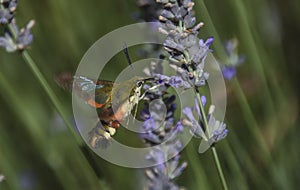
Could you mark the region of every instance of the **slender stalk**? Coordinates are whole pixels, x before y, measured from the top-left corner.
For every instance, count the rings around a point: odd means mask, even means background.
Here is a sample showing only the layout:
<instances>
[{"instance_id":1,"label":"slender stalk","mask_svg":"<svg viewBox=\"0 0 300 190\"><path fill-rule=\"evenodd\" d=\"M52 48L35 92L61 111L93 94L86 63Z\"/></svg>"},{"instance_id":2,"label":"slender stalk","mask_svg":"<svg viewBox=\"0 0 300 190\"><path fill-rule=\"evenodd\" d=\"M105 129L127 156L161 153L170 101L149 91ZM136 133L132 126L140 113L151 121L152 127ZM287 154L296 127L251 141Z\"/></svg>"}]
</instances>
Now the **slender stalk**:
<instances>
[{"instance_id":1,"label":"slender stalk","mask_svg":"<svg viewBox=\"0 0 300 190\"><path fill-rule=\"evenodd\" d=\"M28 65L46 93L53 104L55 108L61 116L65 123L67 127L70 131L72 135L75 139L78 145L82 145L83 143L82 139L77 135L72 126L68 118L65 114L57 97L44 77L36 65L34 61L27 51L28 50L23 50L22 52L22 56L25 61ZM17 34L15 32L11 23L8 26L8 28L12 35L15 39L17 38ZM4 9L4 8L2 4L0 4L0 9Z\"/></svg>"},{"instance_id":2,"label":"slender stalk","mask_svg":"<svg viewBox=\"0 0 300 190\"><path fill-rule=\"evenodd\" d=\"M101 184L94 172L95 167L91 167L87 161L85 156L77 148L75 152L73 149L68 149L68 153L66 154L66 148L57 147L57 145L52 144L49 148L49 142L48 135L44 133L44 129L41 129L40 124L31 113L28 113L28 108L26 104L19 98L19 94L12 88L9 81L5 78L0 71L0 90L6 93L2 97L8 102L10 102L11 108L16 116L24 126L28 132L32 141L32 148L36 150L42 156L49 166L55 173L59 180L64 185L66 189L70 189L72 185L74 190L74 184L65 183L63 182L74 181L76 177L74 177L74 171L67 165L63 164L58 168L52 164L49 158L49 152L55 157L60 160L64 160L68 157L76 156L77 161L73 163L78 165L75 167L80 168L80 172L87 178L82 179L91 184L90 187ZM9 146L9 140L3 147ZM73 147L73 145L67 147L69 148ZM5 151L7 156L9 154ZM3 139L1 139L4 143ZM68 163L71 161L67 161Z\"/></svg>"},{"instance_id":3,"label":"slender stalk","mask_svg":"<svg viewBox=\"0 0 300 190\"><path fill-rule=\"evenodd\" d=\"M51 101L58 112L61 116L72 135L75 139L78 145L82 145L83 143L82 139L76 133L71 124L68 118L65 114L61 105L57 97L40 71L32 58L26 50L25 49L22 53L22 56L32 71L35 76L38 80L38 82L39 82Z\"/></svg>"},{"instance_id":4,"label":"slender stalk","mask_svg":"<svg viewBox=\"0 0 300 190\"><path fill-rule=\"evenodd\" d=\"M203 119L205 130L204 128L205 133L206 131L207 139L209 139L209 135L210 133L207 120L203 104L202 103L202 102L199 90L197 89L199 88L195 88L196 96L197 100L199 103L200 111Z\"/></svg>"},{"instance_id":5,"label":"slender stalk","mask_svg":"<svg viewBox=\"0 0 300 190\"><path fill-rule=\"evenodd\" d=\"M197 100L200 108L200 112L203 120L204 126L204 130L206 134L206 138L208 138L203 140L207 140L209 139L209 135L210 133L208 124L206 115L203 104L202 103L200 93L198 88L196 87L194 88ZM222 183L223 189L226 190L228 189L226 181L224 176L222 170L219 160L216 153L213 153L214 160L217 167L220 179ZM184 53L185 55L185 59L186 63L190 62L189 54L185 51ZM192 74L192 68L188 68L188 69ZM214 151L216 152L215 148Z\"/></svg>"},{"instance_id":6,"label":"slender stalk","mask_svg":"<svg viewBox=\"0 0 300 190\"><path fill-rule=\"evenodd\" d=\"M21 53L24 60L28 65L34 75L37 79L43 89L46 93L55 108L62 118L68 129L71 133L75 140L75 141L81 149L80 153L83 158L83 163L94 172L95 176L98 173L96 168L92 166L92 165L87 159L86 154L82 151L84 143L82 139L80 137L75 131L68 117L65 113L58 98L43 75L40 71L33 59L27 51L28 50L23 50ZM17 38L17 34L14 31L11 22L8 26L8 28L15 40ZM4 9L3 5L1 3L0 5L0 9Z\"/></svg>"},{"instance_id":7,"label":"slender stalk","mask_svg":"<svg viewBox=\"0 0 300 190\"><path fill-rule=\"evenodd\" d=\"M195 186L199 189L211 189L211 187L209 183L208 184L207 174L206 176L204 170L203 166L203 162L201 162L200 158L197 153L196 150L197 150L193 142L190 142L188 146L186 147L187 151L185 154L186 154L188 161L189 165L189 169L193 170L192 171L193 176L194 175L196 179L202 179L200 180L196 180L195 182Z\"/></svg>"},{"instance_id":8,"label":"slender stalk","mask_svg":"<svg viewBox=\"0 0 300 190\"><path fill-rule=\"evenodd\" d=\"M220 179L222 183L223 189L226 190L228 189L225 177L224 176L223 172L218 156L217 152L214 146L211 147L211 148L213 155L214 159L217 169ZM209 128L206 115L205 112L204 107L202 103L199 91L196 87L195 89L196 95L200 109L201 115L203 119L204 126L207 136L208 140L209 138Z\"/></svg>"},{"instance_id":9,"label":"slender stalk","mask_svg":"<svg viewBox=\"0 0 300 190\"><path fill-rule=\"evenodd\" d=\"M239 82L236 78L233 81L234 88L234 92L238 99L239 103L240 106L245 116L246 116L245 119L248 124L247 126L253 137L260 144L259 148L260 147L265 154L261 154L265 156L265 161L270 161L271 156L270 155L266 141L265 141L258 124L248 102ZM199 2L199 6L201 10L200 12L203 14L203 18L204 18L208 26L209 33L211 33L214 37L214 43L216 43L215 47L217 52L222 59L227 59L227 56L221 42L221 39L215 27L205 4L204 1L200 0Z\"/></svg>"},{"instance_id":10,"label":"slender stalk","mask_svg":"<svg viewBox=\"0 0 300 190\"><path fill-rule=\"evenodd\" d=\"M225 178L223 172L218 156L217 152L214 146L211 147L211 149L213 154L214 160L219 174L220 180L221 178L223 188L224 190L228 190L228 189Z\"/></svg>"},{"instance_id":11,"label":"slender stalk","mask_svg":"<svg viewBox=\"0 0 300 190\"><path fill-rule=\"evenodd\" d=\"M83 143L82 139L77 135L72 126L68 118L65 114L57 97L44 77L36 65L34 61L27 51L23 49L22 54L23 58L30 68L35 76L38 80L42 87L45 91L49 98L53 104L55 108L61 116L65 123L67 127L68 128L75 139L78 145L82 145ZM8 27L14 38L16 39L17 37L15 33L11 24L9 24ZM1 4L0 3L0 8L3 9L4 9L3 5Z\"/></svg>"},{"instance_id":12,"label":"slender stalk","mask_svg":"<svg viewBox=\"0 0 300 190\"><path fill-rule=\"evenodd\" d=\"M238 187L238 189L243 190L247 190L249 189L243 172L239 165L238 159L235 157L234 153L229 144L227 140L223 141L222 145L224 145L222 148L223 151L227 153L225 154L224 155L224 159L225 157L228 161L228 166L230 171L232 171L232 177L230 178L234 179L235 182L233 188Z\"/></svg>"}]
</instances>

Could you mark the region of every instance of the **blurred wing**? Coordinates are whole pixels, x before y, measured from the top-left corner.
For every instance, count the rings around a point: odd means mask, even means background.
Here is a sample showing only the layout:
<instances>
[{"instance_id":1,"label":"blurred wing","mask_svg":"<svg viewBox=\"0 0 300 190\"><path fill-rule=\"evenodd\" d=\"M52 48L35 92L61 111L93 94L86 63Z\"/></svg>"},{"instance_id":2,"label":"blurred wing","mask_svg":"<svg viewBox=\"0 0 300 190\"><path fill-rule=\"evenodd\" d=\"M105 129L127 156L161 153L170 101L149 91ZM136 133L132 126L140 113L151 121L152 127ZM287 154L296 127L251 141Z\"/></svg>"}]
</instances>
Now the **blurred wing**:
<instances>
[{"instance_id":1,"label":"blurred wing","mask_svg":"<svg viewBox=\"0 0 300 190\"><path fill-rule=\"evenodd\" d=\"M110 102L110 95L113 84L113 82L109 81L104 81L98 80L100 81L93 80L83 76L74 76L73 88L76 92L78 96L82 98L90 105L96 108L101 108L105 105Z\"/></svg>"},{"instance_id":2,"label":"blurred wing","mask_svg":"<svg viewBox=\"0 0 300 190\"><path fill-rule=\"evenodd\" d=\"M73 75L71 73L65 72L64 73L60 73L55 76L54 79L57 84L62 88L65 90L70 90L72 89L73 79Z\"/></svg>"},{"instance_id":3,"label":"blurred wing","mask_svg":"<svg viewBox=\"0 0 300 190\"><path fill-rule=\"evenodd\" d=\"M69 73L61 73L55 77L55 81L57 82L59 86L65 89L73 90L76 94L78 96L84 100L87 103L93 107L97 108L101 108L105 105L110 102L111 95L110 95L112 87L113 87L113 82L109 81L99 80L100 81L90 79L86 77L82 76L73 76Z\"/></svg>"}]
</instances>

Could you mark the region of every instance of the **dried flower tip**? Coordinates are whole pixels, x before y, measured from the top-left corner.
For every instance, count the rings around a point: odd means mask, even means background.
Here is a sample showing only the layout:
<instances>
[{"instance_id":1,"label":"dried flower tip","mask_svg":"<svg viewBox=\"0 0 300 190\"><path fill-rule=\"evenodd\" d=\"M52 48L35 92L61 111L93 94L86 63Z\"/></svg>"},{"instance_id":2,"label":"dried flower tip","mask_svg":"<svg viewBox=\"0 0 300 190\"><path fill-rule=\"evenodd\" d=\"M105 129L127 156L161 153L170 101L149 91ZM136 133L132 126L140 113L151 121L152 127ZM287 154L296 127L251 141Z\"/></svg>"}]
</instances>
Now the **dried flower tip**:
<instances>
[{"instance_id":1,"label":"dried flower tip","mask_svg":"<svg viewBox=\"0 0 300 190\"><path fill-rule=\"evenodd\" d=\"M159 16L159 18L157 18L161 21L167 21L168 19L162 16Z\"/></svg>"},{"instance_id":2,"label":"dried flower tip","mask_svg":"<svg viewBox=\"0 0 300 190\"><path fill-rule=\"evenodd\" d=\"M169 47L164 47L165 50L169 52L173 52L173 49L167 48Z\"/></svg>"},{"instance_id":3,"label":"dried flower tip","mask_svg":"<svg viewBox=\"0 0 300 190\"><path fill-rule=\"evenodd\" d=\"M14 7L9 8L10 13L11 12L15 12L16 10L16 6L12 6Z\"/></svg>"},{"instance_id":4,"label":"dried flower tip","mask_svg":"<svg viewBox=\"0 0 300 190\"><path fill-rule=\"evenodd\" d=\"M186 4L186 7L189 8L194 8L192 7L196 4L194 2L190 2Z\"/></svg>"},{"instance_id":5,"label":"dried flower tip","mask_svg":"<svg viewBox=\"0 0 300 190\"><path fill-rule=\"evenodd\" d=\"M190 35L188 34L190 33L182 33L181 32L180 37L185 38Z\"/></svg>"},{"instance_id":6,"label":"dried flower tip","mask_svg":"<svg viewBox=\"0 0 300 190\"><path fill-rule=\"evenodd\" d=\"M191 127L193 126L193 123L187 119L183 119L182 122L183 125Z\"/></svg>"},{"instance_id":7,"label":"dried flower tip","mask_svg":"<svg viewBox=\"0 0 300 190\"><path fill-rule=\"evenodd\" d=\"M154 174L150 169L146 169L145 172L146 176L150 179L152 180L155 179L155 175Z\"/></svg>"},{"instance_id":8,"label":"dried flower tip","mask_svg":"<svg viewBox=\"0 0 300 190\"><path fill-rule=\"evenodd\" d=\"M212 104L209 108L208 114L210 115L214 113L215 109L215 106L213 105Z\"/></svg>"},{"instance_id":9,"label":"dried flower tip","mask_svg":"<svg viewBox=\"0 0 300 190\"><path fill-rule=\"evenodd\" d=\"M174 5L175 4L169 3L168 3L164 5L166 8L172 8Z\"/></svg>"},{"instance_id":10,"label":"dried flower tip","mask_svg":"<svg viewBox=\"0 0 300 190\"><path fill-rule=\"evenodd\" d=\"M160 27L159 26L158 31L163 34L168 35L168 32L164 29Z\"/></svg>"},{"instance_id":11,"label":"dried flower tip","mask_svg":"<svg viewBox=\"0 0 300 190\"><path fill-rule=\"evenodd\" d=\"M31 29L35 24L35 21L34 20L30 20L26 27L27 29Z\"/></svg>"},{"instance_id":12,"label":"dried flower tip","mask_svg":"<svg viewBox=\"0 0 300 190\"><path fill-rule=\"evenodd\" d=\"M203 28L204 24L205 23L201 22L195 26L193 30L198 31L201 29L202 26Z\"/></svg>"}]
</instances>

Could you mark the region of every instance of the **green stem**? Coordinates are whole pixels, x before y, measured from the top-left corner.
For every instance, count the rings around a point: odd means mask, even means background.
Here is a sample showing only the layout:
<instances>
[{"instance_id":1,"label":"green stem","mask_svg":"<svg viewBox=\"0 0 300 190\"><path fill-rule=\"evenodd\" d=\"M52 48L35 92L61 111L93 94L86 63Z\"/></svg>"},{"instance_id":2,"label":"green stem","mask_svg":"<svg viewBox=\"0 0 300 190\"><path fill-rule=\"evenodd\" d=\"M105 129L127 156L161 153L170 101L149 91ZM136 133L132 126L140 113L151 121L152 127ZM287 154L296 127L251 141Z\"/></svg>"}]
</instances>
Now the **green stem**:
<instances>
[{"instance_id":1,"label":"green stem","mask_svg":"<svg viewBox=\"0 0 300 190\"><path fill-rule=\"evenodd\" d=\"M211 148L213 155L214 159L218 172L220 179L222 183L223 189L226 190L228 189L227 185L223 172L218 156L217 152L214 146L211 147ZM205 112L204 107L201 100L200 94L198 88L195 87L196 98L197 98L200 109L201 115L203 119L204 127L206 132L207 140L209 140L209 128Z\"/></svg>"},{"instance_id":2,"label":"green stem","mask_svg":"<svg viewBox=\"0 0 300 190\"><path fill-rule=\"evenodd\" d=\"M62 105L52 89L47 81L40 71L36 64L32 58L26 50L22 50L22 56L25 62L26 62L36 78L37 78L39 83L46 93L53 105L64 121L68 129L71 133L79 147L82 148L84 144L82 139L80 137L75 131L68 117L65 113L63 109ZM93 171L96 176L97 173L97 169L95 169L87 159L87 158L83 151L81 149L81 155L85 158L83 162ZM13 29L13 26L9 23L8 28L16 40L17 36L17 35ZM3 5L1 3L0 5L0 9L4 9Z\"/></svg>"},{"instance_id":3,"label":"green stem","mask_svg":"<svg viewBox=\"0 0 300 190\"><path fill-rule=\"evenodd\" d=\"M25 49L22 53L22 55L25 61L28 65L37 79L53 104L55 108L61 116L72 135L75 139L78 145L82 145L83 143L82 139L77 135L70 122L68 118L65 114L57 97L40 71L32 58L26 50Z\"/></svg>"},{"instance_id":4,"label":"green stem","mask_svg":"<svg viewBox=\"0 0 300 190\"><path fill-rule=\"evenodd\" d=\"M204 165L201 159L198 155L196 151L195 143L192 141L191 141L186 148L185 154L187 157L189 165L188 167L192 170L192 175L194 175L196 179L200 179L202 180L197 180L195 181L195 185L197 188L198 189L211 189L207 175L205 175L205 171L203 165Z\"/></svg>"},{"instance_id":5,"label":"green stem","mask_svg":"<svg viewBox=\"0 0 300 190\"><path fill-rule=\"evenodd\" d=\"M253 134L252 135L261 146L259 146L265 154L261 155L266 155L265 160L270 161L270 152L268 148L267 144L260 130L254 115L251 109L244 93L238 80L234 78L233 82L234 88L234 92L236 95L239 101L239 103L245 116L246 121L248 124L249 131ZM205 4L203 0L199 0L199 6L201 10L202 15L208 26L209 33L215 38L214 43L217 44L213 47L215 47L217 52L221 58L222 60L226 60L228 56L226 54L222 45L220 36L219 35L215 27Z\"/></svg>"},{"instance_id":6,"label":"green stem","mask_svg":"<svg viewBox=\"0 0 300 190\"><path fill-rule=\"evenodd\" d=\"M224 190L228 190L228 189L225 178L223 172L218 156L217 152L214 146L211 147L211 148L213 155L214 159L218 172L219 176L221 180L222 184Z\"/></svg>"},{"instance_id":7,"label":"green stem","mask_svg":"<svg viewBox=\"0 0 300 190\"><path fill-rule=\"evenodd\" d=\"M61 106L61 104L55 94L46 80L36 65L34 61L27 51L23 49L22 54L23 58L30 68L35 76L38 80L45 91L49 98L53 104L55 108L61 116L65 123L67 127L70 131L72 135L75 139L78 145L82 145L83 143L82 139L77 135L70 122L68 118L65 114ZM17 34L15 32L11 23L8 26L8 28L15 40L17 38ZM4 7L1 3L0 5L0 9L4 9Z\"/></svg>"},{"instance_id":8,"label":"green stem","mask_svg":"<svg viewBox=\"0 0 300 190\"><path fill-rule=\"evenodd\" d=\"M210 136L209 135L210 133L207 120L206 115L203 104L202 103L201 97L199 92L198 88L195 88L196 93L196 97L199 104L201 114L203 119L204 125L204 131L206 132L207 140L208 140Z\"/></svg>"},{"instance_id":9,"label":"green stem","mask_svg":"<svg viewBox=\"0 0 300 190\"><path fill-rule=\"evenodd\" d=\"M194 88L196 96L200 109L200 110L204 125L204 130L206 134L206 139L203 140L209 141L210 135L209 127L208 124L207 120L206 115L203 104L202 103L200 93L198 88L196 87ZM222 169L220 164L219 159L216 153L216 151L215 149L211 151L213 151L213 155L215 163L218 169L218 171L222 184L224 190L226 190L228 189L225 178L223 174ZM189 63L190 61L190 57L188 52L184 51L185 59L186 63ZM190 73L193 73L193 69L189 67L188 69Z\"/></svg>"},{"instance_id":10,"label":"green stem","mask_svg":"<svg viewBox=\"0 0 300 190\"><path fill-rule=\"evenodd\" d=\"M9 105L11 105L11 110L20 121L23 124L22 131L24 126L26 132L28 132L29 136L32 141L30 145L33 150L39 154L48 165L55 173L59 180L65 187L65 189L74 189L74 184L70 184L67 182L77 179L75 175L79 172L86 177L81 179L88 183L90 187L94 187L99 185L97 175L95 175L95 167L91 167L87 161L85 155L77 149L73 150L74 144L73 142L72 145L64 144L64 146L60 146L58 140L60 139L55 137L55 142L58 142L57 144L49 141L52 138L49 138L49 134L45 133L45 129L40 128L41 124L35 117L32 113L28 112L28 105L22 100L19 97L20 94L15 91L11 86L7 78L0 72L0 90L6 93L5 94L1 94L6 102L9 102ZM57 159L65 161L69 164L64 163L59 167L53 165L53 161L49 161L49 154L50 154ZM66 165L71 165L76 166L78 170L74 173L73 168ZM71 157L76 157L76 161L72 160L73 164L70 164L69 158L73 158ZM14 150L11 148L7 148L9 149L3 151L7 153L4 155L9 155L9 150ZM7 139L4 148L9 145L10 141ZM0 134L3 135L3 131L0 130ZM5 142L5 140L1 139L3 137L0 137L1 141ZM16 155L17 158L21 158L20 155ZM13 135L8 133L7 133L6 136ZM6 128L1 128L1 125L0 128L4 130ZM2 142L0 145L4 145ZM78 184L76 180L77 186L78 188ZM72 186L73 188L69 187Z\"/></svg>"}]
</instances>

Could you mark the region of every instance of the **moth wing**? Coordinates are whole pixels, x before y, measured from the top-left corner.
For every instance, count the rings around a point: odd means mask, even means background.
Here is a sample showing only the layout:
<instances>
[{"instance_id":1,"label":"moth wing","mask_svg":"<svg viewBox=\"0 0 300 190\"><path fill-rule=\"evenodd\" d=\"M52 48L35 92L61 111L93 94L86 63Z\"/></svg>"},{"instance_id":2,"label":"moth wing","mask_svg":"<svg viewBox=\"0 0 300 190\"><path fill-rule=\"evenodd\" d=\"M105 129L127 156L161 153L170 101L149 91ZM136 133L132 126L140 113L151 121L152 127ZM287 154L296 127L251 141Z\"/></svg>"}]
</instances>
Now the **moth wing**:
<instances>
[{"instance_id":1,"label":"moth wing","mask_svg":"<svg viewBox=\"0 0 300 190\"><path fill-rule=\"evenodd\" d=\"M107 104L110 100L110 92L113 85L113 81L112 83L111 81L93 80L83 76L74 76L73 83L73 90L75 90L75 93L93 107L97 108L101 108Z\"/></svg>"}]
</instances>

